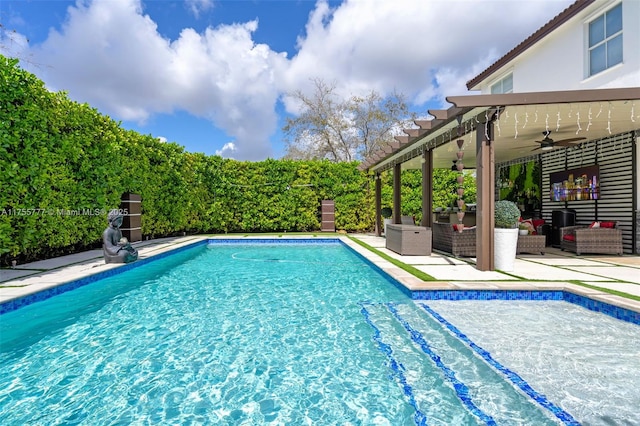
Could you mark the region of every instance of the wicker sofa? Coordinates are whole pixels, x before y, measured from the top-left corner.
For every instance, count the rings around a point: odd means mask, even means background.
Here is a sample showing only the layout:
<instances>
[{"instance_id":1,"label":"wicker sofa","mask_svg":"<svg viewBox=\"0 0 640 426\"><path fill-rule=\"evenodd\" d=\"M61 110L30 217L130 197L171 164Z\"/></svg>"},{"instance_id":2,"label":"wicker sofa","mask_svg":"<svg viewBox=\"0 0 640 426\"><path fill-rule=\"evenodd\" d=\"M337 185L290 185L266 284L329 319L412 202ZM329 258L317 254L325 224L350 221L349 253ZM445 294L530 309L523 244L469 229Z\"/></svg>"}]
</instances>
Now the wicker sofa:
<instances>
[{"instance_id":1,"label":"wicker sofa","mask_svg":"<svg viewBox=\"0 0 640 426\"><path fill-rule=\"evenodd\" d=\"M449 223L442 223L434 222L431 227L433 239L433 249L451 253L456 256L476 257L476 227L466 228L461 232L453 229L453 225Z\"/></svg>"},{"instance_id":2,"label":"wicker sofa","mask_svg":"<svg viewBox=\"0 0 640 426\"><path fill-rule=\"evenodd\" d=\"M608 226L593 227L585 225L572 226L560 228L561 250L566 250L574 252L579 255L585 253L610 254L623 255L622 236L622 231L618 227L618 222L600 222L600 224L608 224Z\"/></svg>"}]
</instances>

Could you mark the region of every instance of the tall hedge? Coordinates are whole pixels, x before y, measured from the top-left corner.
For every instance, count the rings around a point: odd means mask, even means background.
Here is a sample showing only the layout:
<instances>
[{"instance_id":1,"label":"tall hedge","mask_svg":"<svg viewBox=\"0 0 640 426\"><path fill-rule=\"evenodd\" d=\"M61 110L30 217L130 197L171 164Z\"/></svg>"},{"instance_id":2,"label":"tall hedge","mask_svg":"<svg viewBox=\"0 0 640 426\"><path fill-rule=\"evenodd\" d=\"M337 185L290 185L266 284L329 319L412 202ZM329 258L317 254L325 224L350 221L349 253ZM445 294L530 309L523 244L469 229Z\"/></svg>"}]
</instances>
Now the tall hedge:
<instances>
[{"instance_id":1,"label":"tall hedge","mask_svg":"<svg viewBox=\"0 0 640 426\"><path fill-rule=\"evenodd\" d=\"M118 208L122 193L131 192L142 195L142 236L157 237L183 233L283 232L320 230L320 200L333 199L336 206L336 228L348 231L372 231L374 224L374 196L371 177L357 169L358 162L268 160L257 162L245 162L188 152L175 143L162 143L157 138L124 129L115 121L87 105L71 101L64 92L50 93L39 79L18 67L18 60L0 57L0 265L7 265L14 258L24 261L100 246L102 232L107 225L106 214L110 208ZM405 214L414 214L419 210L421 190L416 173L407 175L403 195ZM383 203L391 204L390 179L385 173Z\"/></svg>"}]
</instances>

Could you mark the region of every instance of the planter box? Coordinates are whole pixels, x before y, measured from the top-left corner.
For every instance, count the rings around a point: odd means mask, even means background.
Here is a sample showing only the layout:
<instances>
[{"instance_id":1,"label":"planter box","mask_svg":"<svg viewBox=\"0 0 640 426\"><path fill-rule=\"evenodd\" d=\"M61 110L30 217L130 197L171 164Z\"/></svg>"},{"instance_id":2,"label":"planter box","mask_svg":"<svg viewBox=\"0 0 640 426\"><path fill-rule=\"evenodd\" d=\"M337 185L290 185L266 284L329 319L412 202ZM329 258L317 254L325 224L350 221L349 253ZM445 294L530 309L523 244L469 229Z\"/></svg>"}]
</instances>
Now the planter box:
<instances>
[{"instance_id":1,"label":"planter box","mask_svg":"<svg viewBox=\"0 0 640 426\"><path fill-rule=\"evenodd\" d=\"M392 224L387 225L386 248L402 255L430 255L432 250L432 232L430 228L412 225Z\"/></svg>"}]
</instances>

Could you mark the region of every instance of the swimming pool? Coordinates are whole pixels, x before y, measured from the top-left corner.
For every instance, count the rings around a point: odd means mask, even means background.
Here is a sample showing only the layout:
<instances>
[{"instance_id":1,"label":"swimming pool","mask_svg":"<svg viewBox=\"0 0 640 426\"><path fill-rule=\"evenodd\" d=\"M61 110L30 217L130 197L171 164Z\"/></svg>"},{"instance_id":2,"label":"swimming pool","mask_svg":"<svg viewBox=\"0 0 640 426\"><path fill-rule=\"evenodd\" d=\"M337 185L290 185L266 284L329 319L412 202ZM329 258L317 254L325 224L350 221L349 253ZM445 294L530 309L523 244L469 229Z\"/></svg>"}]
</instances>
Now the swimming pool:
<instances>
[{"instance_id":1,"label":"swimming pool","mask_svg":"<svg viewBox=\"0 0 640 426\"><path fill-rule=\"evenodd\" d=\"M496 424L526 422L538 424L574 424L580 418L534 388L528 393L529 379L514 383L507 374L510 367L491 365L422 306L413 302L394 282L339 242L299 242L279 245L268 241L238 244L227 241L192 248L3 315L0 358L0 424L156 424L160 423L285 424Z\"/></svg>"}]
</instances>

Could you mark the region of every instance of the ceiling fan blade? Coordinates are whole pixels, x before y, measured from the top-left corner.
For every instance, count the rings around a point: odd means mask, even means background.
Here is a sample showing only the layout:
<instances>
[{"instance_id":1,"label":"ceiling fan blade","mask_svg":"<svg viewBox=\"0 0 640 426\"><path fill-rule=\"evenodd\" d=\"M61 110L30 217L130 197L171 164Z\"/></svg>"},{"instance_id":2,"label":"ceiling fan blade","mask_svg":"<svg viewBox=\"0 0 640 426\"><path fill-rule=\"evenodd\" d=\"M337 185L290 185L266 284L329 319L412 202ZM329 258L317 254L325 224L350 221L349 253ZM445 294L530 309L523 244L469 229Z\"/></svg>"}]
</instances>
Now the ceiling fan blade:
<instances>
[{"instance_id":1,"label":"ceiling fan blade","mask_svg":"<svg viewBox=\"0 0 640 426\"><path fill-rule=\"evenodd\" d=\"M556 145L567 146L574 142L584 140L587 138L585 137L580 137L576 138L570 138L557 141L554 142Z\"/></svg>"},{"instance_id":2,"label":"ceiling fan blade","mask_svg":"<svg viewBox=\"0 0 640 426\"><path fill-rule=\"evenodd\" d=\"M537 147L532 150L533 151L540 150L542 147Z\"/></svg>"}]
</instances>

